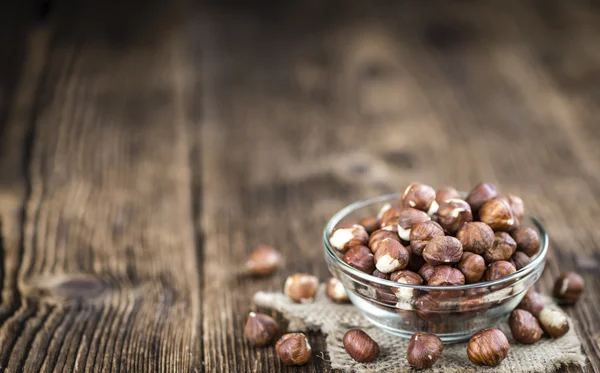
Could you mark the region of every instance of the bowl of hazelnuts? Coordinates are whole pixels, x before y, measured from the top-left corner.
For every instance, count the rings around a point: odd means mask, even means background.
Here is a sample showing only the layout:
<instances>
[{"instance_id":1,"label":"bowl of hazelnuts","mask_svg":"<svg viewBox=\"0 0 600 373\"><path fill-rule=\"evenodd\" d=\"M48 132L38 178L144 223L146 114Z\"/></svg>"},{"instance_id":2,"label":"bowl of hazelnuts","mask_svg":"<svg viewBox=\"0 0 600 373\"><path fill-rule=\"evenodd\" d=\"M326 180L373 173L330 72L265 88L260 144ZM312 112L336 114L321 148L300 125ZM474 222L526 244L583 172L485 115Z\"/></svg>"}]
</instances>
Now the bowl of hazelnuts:
<instances>
[{"instance_id":1,"label":"bowl of hazelnuts","mask_svg":"<svg viewBox=\"0 0 600 373\"><path fill-rule=\"evenodd\" d=\"M508 315L521 302L527 291L539 278L543 271L548 248L548 238L541 224L534 218L525 214L523 201L515 195L502 195L493 184L480 183L468 193L462 193L449 186L437 190L427 185L412 182L401 192L352 203L335 214L325 227L323 239L326 260L331 272L344 286L352 303L374 324L392 333L409 339L416 332L436 334L444 343L467 340L476 332L493 326Z\"/></svg>"}]
</instances>

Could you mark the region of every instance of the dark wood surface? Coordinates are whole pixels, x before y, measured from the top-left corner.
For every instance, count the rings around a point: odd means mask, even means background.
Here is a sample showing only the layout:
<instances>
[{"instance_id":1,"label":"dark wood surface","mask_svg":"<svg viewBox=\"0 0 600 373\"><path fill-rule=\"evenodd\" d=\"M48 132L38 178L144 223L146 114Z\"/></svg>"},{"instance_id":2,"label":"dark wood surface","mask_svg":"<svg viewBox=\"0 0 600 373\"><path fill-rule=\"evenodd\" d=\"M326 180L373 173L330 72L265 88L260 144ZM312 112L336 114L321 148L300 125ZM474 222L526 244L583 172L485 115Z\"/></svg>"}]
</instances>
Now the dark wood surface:
<instances>
[{"instance_id":1,"label":"dark wood surface","mask_svg":"<svg viewBox=\"0 0 600 373\"><path fill-rule=\"evenodd\" d=\"M136 372L245 372L328 371L323 335L310 334L315 356L305 368L282 367L272 348L256 349L245 344L242 331L254 291L280 289L287 274L301 270L328 279L320 242L321 229L334 211L355 200L397 190L414 179L436 186L451 184L465 190L482 179L523 197L530 212L542 220L551 237L551 261L537 288L548 293L554 278L563 270L576 270L586 278L586 298L566 311L574 317L589 361L584 368L566 367L563 372L600 372L600 231L598 225L600 186L600 9L596 3L583 1L491 2L429 2L423 4L388 1L215 1L54 2L48 14L40 18L39 2L20 2L1 12L0 89L0 214L2 234L0 325L0 369L11 372L125 371ZM259 242L275 246L286 255L286 268L267 279L249 279L239 268L250 249Z\"/></svg>"}]
</instances>

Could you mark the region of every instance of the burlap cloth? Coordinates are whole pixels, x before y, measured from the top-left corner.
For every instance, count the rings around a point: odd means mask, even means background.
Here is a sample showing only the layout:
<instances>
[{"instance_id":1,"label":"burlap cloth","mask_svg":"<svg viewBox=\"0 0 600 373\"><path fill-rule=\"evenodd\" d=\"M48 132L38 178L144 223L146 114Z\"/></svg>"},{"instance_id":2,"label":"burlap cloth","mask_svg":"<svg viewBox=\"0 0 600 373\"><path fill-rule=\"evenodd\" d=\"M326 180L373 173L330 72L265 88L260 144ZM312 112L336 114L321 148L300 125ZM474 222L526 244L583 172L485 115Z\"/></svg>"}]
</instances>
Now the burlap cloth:
<instances>
[{"instance_id":1,"label":"burlap cloth","mask_svg":"<svg viewBox=\"0 0 600 373\"><path fill-rule=\"evenodd\" d=\"M290 302L284 294L259 292L255 294L254 301L256 305L277 310L289 321L288 331L321 330L325 335L332 368L350 372L405 372L410 369L406 359L407 340L387 333L369 323L354 306L334 304L325 297L323 285L314 302L309 304L298 304ZM498 326L507 336L511 345L508 356L498 368L484 368L473 365L467 357L467 342L445 345L442 356L428 372L473 372L477 371L525 373L530 372L553 372L565 364L584 365L585 357L581 351L581 344L571 319L571 330L561 338L553 340L544 337L541 341L533 345L522 345L513 340L507 322L501 322ZM354 361L344 350L342 340L346 331L352 328L360 328L366 331L379 345L381 349L380 357L373 363L364 364ZM544 302L551 303L550 298L545 298Z\"/></svg>"}]
</instances>

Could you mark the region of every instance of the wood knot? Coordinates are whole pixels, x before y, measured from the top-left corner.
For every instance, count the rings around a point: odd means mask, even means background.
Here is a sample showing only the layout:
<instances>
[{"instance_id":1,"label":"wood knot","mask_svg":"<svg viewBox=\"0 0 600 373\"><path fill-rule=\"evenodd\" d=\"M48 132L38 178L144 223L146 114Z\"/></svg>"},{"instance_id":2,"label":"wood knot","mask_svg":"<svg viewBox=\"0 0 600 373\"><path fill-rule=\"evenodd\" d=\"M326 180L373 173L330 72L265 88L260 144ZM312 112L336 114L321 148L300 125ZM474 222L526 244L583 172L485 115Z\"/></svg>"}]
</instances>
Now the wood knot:
<instances>
[{"instance_id":1,"label":"wood knot","mask_svg":"<svg viewBox=\"0 0 600 373\"><path fill-rule=\"evenodd\" d=\"M76 300L89 300L97 298L110 289L108 285L95 276L85 275L57 275L53 276L43 276L34 278L23 284L22 289L25 295L30 297L47 298L58 298Z\"/></svg>"}]
</instances>

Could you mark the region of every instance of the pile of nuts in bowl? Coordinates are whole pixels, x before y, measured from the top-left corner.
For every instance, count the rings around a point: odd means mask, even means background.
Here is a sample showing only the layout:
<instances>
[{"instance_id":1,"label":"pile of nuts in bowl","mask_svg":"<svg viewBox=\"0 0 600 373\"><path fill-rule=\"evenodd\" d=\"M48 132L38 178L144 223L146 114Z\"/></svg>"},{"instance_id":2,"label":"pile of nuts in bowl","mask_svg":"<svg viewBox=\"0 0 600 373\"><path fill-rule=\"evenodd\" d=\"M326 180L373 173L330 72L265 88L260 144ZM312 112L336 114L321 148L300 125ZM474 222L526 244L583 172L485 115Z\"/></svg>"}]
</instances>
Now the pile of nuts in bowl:
<instances>
[{"instance_id":1,"label":"pile of nuts in bowl","mask_svg":"<svg viewBox=\"0 0 600 373\"><path fill-rule=\"evenodd\" d=\"M514 273L527 266L540 248L540 237L535 229L520 224L524 217L524 205L519 197L512 195L500 195L492 184L478 184L463 201L456 189L448 187L435 191L432 187L418 183L411 183L404 190L397 205L386 204L376 217L365 217L355 224L339 226L331 232L329 243L349 266L376 277L404 284L436 286L452 286L487 282L501 279ZM531 288L510 316L509 325L515 341L527 344L535 343L541 339L543 332L555 339L563 335L569 330L568 320L562 310L543 306L540 295ZM477 364L492 366L499 365L508 354L509 343L506 337L499 329L489 328L475 333L471 336L467 350L468 359ZM439 337L431 333L415 333L409 342L407 356L408 363L419 369L431 367L442 354L443 344ZM309 361L312 349L303 333L291 333L283 336L276 344L276 353L286 365L302 365ZM345 349L354 360L361 362L373 361L379 354L379 346L363 330L349 330L343 341ZM316 276L298 273L287 277L283 291L292 301L300 303L312 302L320 285ZM267 315L251 313L246 324L245 335L252 344L258 346L270 343L279 331L276 322ZM577 301L583 292L584 283L582 277L569 271L561 276L555 283L554 294L559 301L572 304ZM248 269L256 274L265 275L276 269L281 258L275 250L269 251L263 247L254 251L249 258ZM326 284L326 295L335 303L348 303L349 299L343 283L332 277ZM444 298L445 290L427 293L428 298ZM260 267L261 259L267 269ZM403 294L395 294L399 299Z\"/></svg>"}]
</instances>

